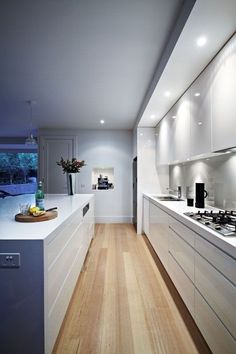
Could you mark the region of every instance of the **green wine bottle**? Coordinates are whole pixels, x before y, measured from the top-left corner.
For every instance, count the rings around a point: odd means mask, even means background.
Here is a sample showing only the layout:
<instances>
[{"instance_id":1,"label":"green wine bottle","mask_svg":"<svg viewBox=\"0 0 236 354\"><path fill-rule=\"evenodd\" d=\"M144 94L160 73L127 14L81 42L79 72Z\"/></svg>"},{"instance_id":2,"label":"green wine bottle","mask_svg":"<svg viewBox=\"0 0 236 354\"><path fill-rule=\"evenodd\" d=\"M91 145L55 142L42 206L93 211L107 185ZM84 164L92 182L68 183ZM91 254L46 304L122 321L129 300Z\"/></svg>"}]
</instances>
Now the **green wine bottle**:
<instances>
[{"instance_id":1,"label":"green wine bottle","mask_svg":"<svg viewBox=\"0 0 236 354\"><path fill-rule=\"evenodd\" d=\"M42 183L43 182L39 181L37 190L35 194L35 201L36 207L37 207L41 210L45 210L44 191L43 193L42 187Z\"/></svg>"}]
</instances>

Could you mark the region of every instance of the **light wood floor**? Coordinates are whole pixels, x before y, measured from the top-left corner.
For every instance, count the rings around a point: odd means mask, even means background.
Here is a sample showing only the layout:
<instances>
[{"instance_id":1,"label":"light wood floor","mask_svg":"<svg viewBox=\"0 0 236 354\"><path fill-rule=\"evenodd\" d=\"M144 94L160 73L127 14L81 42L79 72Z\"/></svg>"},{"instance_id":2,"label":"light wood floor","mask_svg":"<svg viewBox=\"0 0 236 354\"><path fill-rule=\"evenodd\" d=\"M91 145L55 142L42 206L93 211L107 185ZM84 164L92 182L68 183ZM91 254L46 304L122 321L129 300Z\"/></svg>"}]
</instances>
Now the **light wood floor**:
<instances>
[{"instance_id":1,"label":"light wood floor","mask_svg":"<svg viewBox=\"0 0 236 354\"><path fill-rule=\"evenodd\" d=\"M132 225L124 224L101 224L96 226L96 235L93 241L86 260L84 270L81 274L68 311L54 350L54 354L94 353L109 354L130 354L135 353L139 354L164 353L172 354L199 353L204 354L210 352L183 303L145 237L137 237Z\"/></svg>"}]
</instances>

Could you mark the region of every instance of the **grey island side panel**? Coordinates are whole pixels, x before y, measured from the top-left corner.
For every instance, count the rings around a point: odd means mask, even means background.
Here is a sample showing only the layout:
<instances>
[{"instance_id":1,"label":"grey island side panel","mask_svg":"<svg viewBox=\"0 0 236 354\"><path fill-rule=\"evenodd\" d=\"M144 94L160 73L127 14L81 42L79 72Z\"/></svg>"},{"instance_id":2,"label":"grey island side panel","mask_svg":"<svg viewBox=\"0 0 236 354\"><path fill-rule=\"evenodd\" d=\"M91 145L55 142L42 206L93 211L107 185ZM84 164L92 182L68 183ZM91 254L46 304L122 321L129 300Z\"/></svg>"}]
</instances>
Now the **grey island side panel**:
<instances>
[{"instance_id":1,"label":"grey island side panel","mask_svg":"<svg viewBox=\"0 0 236 354\"><path fill-rule=\"evenodd\" d=\"M44 354L44 287L43 240L0 240L0 253L20 253L20 268L0 268L0 350L1 354L14 354L18 353L23 354Z\"/></svg>"}]
</instances>

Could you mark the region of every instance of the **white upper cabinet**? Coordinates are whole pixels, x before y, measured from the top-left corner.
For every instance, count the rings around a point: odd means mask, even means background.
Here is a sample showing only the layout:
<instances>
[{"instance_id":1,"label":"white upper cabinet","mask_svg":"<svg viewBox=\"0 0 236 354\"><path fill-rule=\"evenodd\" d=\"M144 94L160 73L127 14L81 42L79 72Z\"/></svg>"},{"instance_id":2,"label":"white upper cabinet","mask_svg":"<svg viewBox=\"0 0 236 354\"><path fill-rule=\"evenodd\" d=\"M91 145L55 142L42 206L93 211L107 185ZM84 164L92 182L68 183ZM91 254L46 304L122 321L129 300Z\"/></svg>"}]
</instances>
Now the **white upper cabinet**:
<instances>
[{"instance_id":1,"label":"white upper cabinet","mask_svg":"<svg viewBox=\"0 0 236 354\"><path fill-rule=\"evenodd\" d=\"M190 124L190 136L191 140L190 151L191 157L210 152L211 150L211 86L211 82L212 68L210 64L203 72L192 85L189 90L190 92L190 113L191 117Z\"/></svg>"},{"instance_id":2,"label":"white upper cabinet","mask_svg":"<svg viewBox=\"0 0 236 354\"><path fill-rule=\"evenodd\" d=\"M166 165L172 161L172 146L173 136L172 138L173 132L173 121L170 117L170 114L167 114L161 121L158 126L156 131L157 135L157 143L156 147L157 159L157 165Z\"/></svg>"},{"instance_id":3,"label":"white upper cabinet","mask_svg":"<svg viewBox=\"0 0 236 354\"><path fill-rule=\"evenodd\" d=\"M217 56L212 63L213 68L212 95L212 150L215 151L236 146L236 34Z\"/></svg>"},{"instance_id":4,"label":"white upper cabinet","mask_svg":"<svg viewBox=\"0 0 236 354\"><path fill-rule=\"evenodd\" d=\"M180 99L175 105L171 111L171 117L174 121L173 128L173 138L171 142L170 142L172 150L172 162L176 162L183 161L187 160L190 156L190 93L188 90Z\"/></svg>"}]
</instances>

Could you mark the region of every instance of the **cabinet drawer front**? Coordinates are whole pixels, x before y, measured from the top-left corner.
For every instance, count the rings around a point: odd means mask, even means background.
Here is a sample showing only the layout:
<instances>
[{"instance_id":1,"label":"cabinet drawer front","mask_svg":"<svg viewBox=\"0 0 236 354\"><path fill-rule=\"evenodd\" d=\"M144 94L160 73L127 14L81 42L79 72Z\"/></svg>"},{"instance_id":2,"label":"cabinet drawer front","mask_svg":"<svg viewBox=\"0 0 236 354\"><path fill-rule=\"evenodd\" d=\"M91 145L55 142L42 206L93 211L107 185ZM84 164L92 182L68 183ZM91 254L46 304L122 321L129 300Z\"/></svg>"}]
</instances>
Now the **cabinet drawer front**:
<instances>
[{"instance_id":1,"label":"cabinet drawer front","mask_svg":"<svg viewBox=\"0 0 236 354\"><path fill-rule=\"evenodd\" d=\"M204 259L200 255L196 253L195 258L195 283L196 287L202 295L211 306L214 311L235 339L236 337L236 289L234 285L230 282Z\"/></svg>"},{"instance_id":2,"label":"cabinet drawer front","mask_svg":"<svg viewBox=\"0 0 236 354\"><path fill-rule=\"evenodd\" d=\"M210 348L214 354L231 354L236 353L236 342L209 306L203 298L195 288L195 321L208 344Z\"/></svg>"},{"instance_id":3,"label":"cabinet drawer front","mask_svg":"<svg viewBox=\"0 0 236 354\"><path fill-rule=\"evenodd\" d=\"M76 257L71 267L69 267L67 276L63 283L59 293L55 295L53 304L49 310L47 314L47 320L46 318L47 323L46 344L46 353L51 353L57 336L59 332L61 325L65 315L72 295L80 272L86 255L86 248L82 247Z\"/></svg>"},{"instance_id":4,"label":"cabinet drawer front","mask_svg":"<svg viewBox=\"0 0 236 354\"><path fill-rule=\"evenodd\" d=\"M47 250L47 263L49 267L53 261L54 263L56 256L57 258L59 254L75 229L81 223L82 219L82 210L80 210L77 212L70 218L64 223L63 223L61 228L60 229L55 231L55 236L49 244L48 243Z\"/></svg>"},{"instance_id":5,"label":"cabinet drawer front","mask_svg":"<svg viewBox=\"0 0 236 354\"><path fill-rule=\"evenodd\" d=\"M175 219L171 217L169 217L169 225L172 230L178 234L188 243L193 247L194 247L195 237L196 234L190 229L180 222Z\"/></svg>"},{"instance_id":6,"label":"cabinet drawer front","mask_svg":"<svg viewBox=\"0 0 236 354\"><path fill-rule=\"evenodd\" d=\"M194 317L194 286L193 284L178 264L170 253L169 254L169 258L168 269L169 275L171 278L175 286L192 316Z\"/></svg>"},{"instance_id":7,"label":"cabinet drawer front","mask_svg":"<svg viewBox=\"0 0 236 354\"><path fill-rule=\"evenodd\" d=\"M196 237L195 244L195 249L221 272L222 272L224 276L230 280L236 285L236 260L235 260L213 245L202 238L200 237Z\"/></svg>"},{"instance_id":8,"label":"cabinet drawer front","mask_svg":"<svg viewBox=\"0 0 236 354\"><path fill-rule=\"evenodd\" d=\"M53 264L52 263L48 269L48 306L49 310L50 310L54 302L57 295L61 288L63 283L68 275L71 264L73 263L78 254L84 246L85 226L84 224L81 224L63 250L63 251Z\"/></svg>"},{"instance_id":9,"label":"cabinet drawer front","mask_svg":"<svg viewBox=\"0 0 236 354\"><path fill-rule=\"evenodd\" d=\"M170 228L170 232L169 249L172 255L190 279L194 282L194 249L179 236Z\"/></svg>"}]
</instances>

